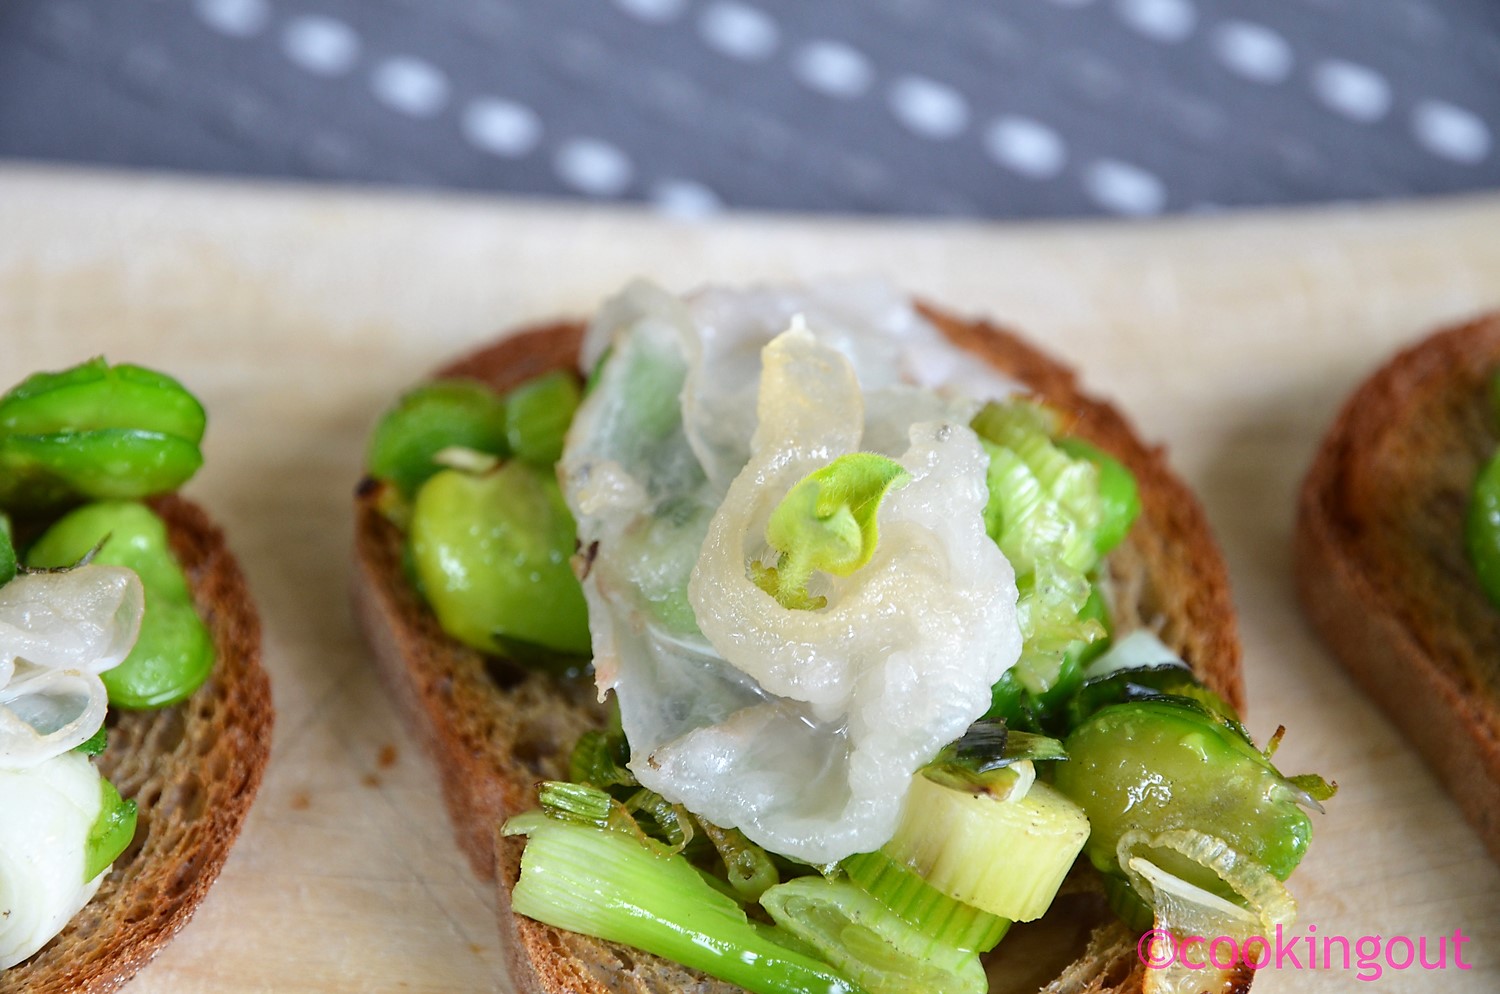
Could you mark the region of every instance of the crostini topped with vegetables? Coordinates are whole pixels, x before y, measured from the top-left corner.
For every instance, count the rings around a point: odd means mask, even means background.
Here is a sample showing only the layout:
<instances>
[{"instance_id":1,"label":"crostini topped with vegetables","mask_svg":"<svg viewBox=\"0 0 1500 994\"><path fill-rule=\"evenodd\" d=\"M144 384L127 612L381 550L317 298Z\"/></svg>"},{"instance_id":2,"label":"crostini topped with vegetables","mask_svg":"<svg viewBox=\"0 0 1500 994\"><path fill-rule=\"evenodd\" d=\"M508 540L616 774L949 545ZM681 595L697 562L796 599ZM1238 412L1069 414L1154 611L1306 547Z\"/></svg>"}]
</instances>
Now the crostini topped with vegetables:
<instances>
[{"instance_id":1,"label":"crostini topped with vegetables","mask_svg":"<svg viewBox=\"0 0 1500 994\"><path fill-rule=\"evenodd\" d=\"M264 766L271 707L258 655L253 608L219 535L197 510L171 494L198 471L206 419L201 404L175 380L153 370L96 359L60 372L34 374L0 399L0 991L52 989L66 977L68 990L111 989L135 971L186 919L223 862ZM68 924L92 898L100 903L77 929Z\"/></svg>"},{"instance_id":2,"label":"crostini topped with vegetables","mask_svg":"<svg viewBox=\"0 0 1500 994\"><path fill-rule=\"evenodd\" d=\"M578 374L517 422L516 398L541 395L543 380L523 382L486 402L438 405L439 395L483 388L446 382L417 388L377 428L367 500L403 533L409 572L444 632L485 654L531 665L535 680L593 679L603 721L527 764L503 732L484 731L507 797L525 764L541 774L534 811L505 805L500 869L524 840L508 900L516 915L648 952L749 991L984 992L986 956L1002 955L1011 923L1042 918L1083 854L1092 883L1132 927L1215 927L1213 934L1249 934L1288 921L1294 907L1283 885L1310 838L1305 811L1330 793L1320 777L1284 777L1241 726L1222 674L1211 689L1167 641L1198 607L1153 620L1143 608L1169 603L1165 569L1132 547L1110 568L1147 502L1158 541L1172 521L1159 463L1133 443L1115 456L1113 411L1068 409L1072 385L1019 343L994 367L965 350L963 336L878 283L704 291L683 299L642 282L606 303L578 345ZM539 990L566 990L596 966L560 965L521 924L513 928ZM368 610L392 631L412 673L428 665L388 594ZM521 450L513 438L524 423L543 424L561 443ZM494 691L497 713L533 689L531 676ZM451 594L503 590L452 616ZM484 804L466 799L455 807L464 823ZM453 500L460 479L476 500ZM429 515L447 536L437 550ZM1140 487L1131 461L1151 474Z\"/></svg>"}]
</instances>

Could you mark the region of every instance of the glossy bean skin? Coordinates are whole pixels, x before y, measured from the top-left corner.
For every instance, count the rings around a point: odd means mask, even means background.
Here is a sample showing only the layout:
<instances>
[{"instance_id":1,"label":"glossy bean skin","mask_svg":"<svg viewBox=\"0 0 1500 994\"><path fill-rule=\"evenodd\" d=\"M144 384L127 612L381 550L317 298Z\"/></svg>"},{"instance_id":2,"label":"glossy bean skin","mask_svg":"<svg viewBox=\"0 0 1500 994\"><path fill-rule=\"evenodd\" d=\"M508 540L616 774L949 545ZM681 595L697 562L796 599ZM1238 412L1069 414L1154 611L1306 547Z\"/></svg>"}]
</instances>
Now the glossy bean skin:
<instances>
[{"instance_id":1,"label":"glossy bean skin","mask_svg":"<svg viewBox=\"0 0 1500 994\"><path fill-rule=\"evenodd\" d=\"M1067 761L1057 764L1055 786L1086 811L1092 832L1085 850L1100 871L1119 875L1115 846L1126 831L1137 828L1152 834L1174 829L1190 829L1223 839L1239 853L1263 864L1277 877L1284 880L1301 860L1310 839L1310 821L1291 795L1284 778L1254 746L1214 716L1189 702L1155 699L1112 705L1098 710L1066 738ZM1190 866L1180 872L1199 886L1216 887L1214 875Z\"/></svg>"},{"instance_id":2,"label":"glossy bean skin","mask_svg":"<svg viewBox=\"0 0 1500 994\"><path fill-rule=\"evenodd\" d=\"M513 454L537 466L550 467L561 458L566 434L581 400L582 392L576 377L569 372L557 370L538 377L516 387L506 395L506 420L508 444Z\"/></svg>"},{"instance_id":3,"label":"glossy bean skin","mask_svg":"<svg viewBox=\"0 0 1500 994\"><path fill-rule=\"evenodd\" d=\"M1481 585L1491 602L1500 607L1500 454L1496 454L1481 469L1475 482L1465 525L1465 537L1468 556L1478 576Z\"/></svg>"},{"instance_id":4,"label":"glossy bean skin","mask_svg":"<svg viewBox=\"0 0 1500 994\"><path fill-rule=\"evenodd\" d=\"M481 383L464 380L448 380L423 385L405 393L396 406L382 417L372 436L367 456L367 468L371 476L394 484L405 498L411 499L424 482L443 468L433 458L445 448L460 447L502 458L509 453L505 399Z\"/></svg>"},{"instance_id":5,"label":"glossy bean skin","mask_svg":"<svg viewBox=\"0 0 1500 994\"><path fill-rule=\"evenodd\" d=\"M85 499L133 499L171 491L185 483L202 464L200 445L205 426L204 412L196 398L172 378L138 366L109 364L96 358L66 371L34 374L0 398L0 505L21 512L41 511Z\"/></svg>"},{"instance_id":6,"label":"glossy bean skin","mask_svg":"<svg viewBox=\"0 0 1500 994\"><path fill-rule=\"evenodd\" d=\"M7 583L15 577L18 565L9 518L0 513L0 585Z\"/></svg>"},{"instance_id":7,"label":"glossy bean skin","mask_svg":"<svg viewBox=\"0 0 1500 994\"><path fill-rule=\"evenodd\" d=\"M197 612L185 576L171 550L164 521L142 503L124 501L111 501L84 505L58 520L28 549L27 564L35 568L68 566L78 561L106 537L93 562L126 567L137 573L145 589L146 607L137 644L124 662L102 675L112 705L133 709L160 708L183 700L203 683L213 666L214 650L211 634Z\"/></svg>"},{"instance_id":8,"label":"glossy bean skin","mask_svg":"<svg viewBox=\"0 0 1500 994\"><path fill-rule=\"evenodd\" d=\"M508 654L529 646L573 656L587 656L590 647L586 604L570 563L576 544L576 527L552 472L513 459L484 475L445 469L429 479L417 493L411 514L409 538L413 564L422 590L444 630L462 642L489 653Z\"/></svg>"}]
</instances>

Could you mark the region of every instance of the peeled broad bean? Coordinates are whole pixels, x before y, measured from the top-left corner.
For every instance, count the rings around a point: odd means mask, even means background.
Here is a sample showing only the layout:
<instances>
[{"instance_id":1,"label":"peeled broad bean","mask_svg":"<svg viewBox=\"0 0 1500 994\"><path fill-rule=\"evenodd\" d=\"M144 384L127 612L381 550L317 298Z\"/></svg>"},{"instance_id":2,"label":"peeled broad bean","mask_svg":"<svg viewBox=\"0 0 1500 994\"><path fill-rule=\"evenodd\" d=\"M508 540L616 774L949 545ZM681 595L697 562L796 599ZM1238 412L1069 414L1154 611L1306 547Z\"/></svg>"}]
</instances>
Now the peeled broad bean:
<instances>
[{"instance_id":1,"label":"peeled broad bean","mask_svg":"<svg viewBox=\"0 0 1500 994\"><path fill-rule=\"evenodd\" d=\"M576 547L576 527L551 472L515 459L484 475L445 469L426 481L416 495L409 530L412 559L422 589L445 632L484 652L508 654L534 647L572 655L587 655L590 646L586 605L569 561Z\"/></svg>"},{"instance_id":2,"label":"peeled broad bean","mask_svg":"<svg viewBox=\"0 0 1500 994\"><path fill-rule=\"evenodd\" d=\"M206 680L214 662L212 637L196 609L184 574L170 548L165 523L146 506L136 502L112 501L90 504L73 511L53 524L28 551L27 562L32 568L70 566L104 541L93 562L126 567L136 572L145 588L145 612L136 646L119 666L102 674L111 705L133 709L164 707L186 698Z\"/></svg>"},{"instance_id":3,"label":"peeled broad bean","mask_svg":"<svg viewBox=\"0 0 1500 994\"><path fill-rule=\"evenodd\" d=\"M204 412L196 398L171 377L138 366L109 366L103 359L95 359L65 371L34 374L0 398L0 504L11 510L38 511L83 499L136 498L172 491L188 480L202 464L201 441L205 424Z\"/></svg>"},{"instance_id":4,"label":"peeled broad bean","mask_svg":"<svg viewBox=\"0 0 1500 994\"><path fill-rule=\"evenodd\" d=\"M445 448L460 447L498 456L507 455L506 402L491 389L476 381L448 380L422 385L402 396L396 407L385 414L372 435L366 463L371 476L393 483L405 497L411 497L426 480L443 468L433 458Z\"/></svg>"}]
</instances>

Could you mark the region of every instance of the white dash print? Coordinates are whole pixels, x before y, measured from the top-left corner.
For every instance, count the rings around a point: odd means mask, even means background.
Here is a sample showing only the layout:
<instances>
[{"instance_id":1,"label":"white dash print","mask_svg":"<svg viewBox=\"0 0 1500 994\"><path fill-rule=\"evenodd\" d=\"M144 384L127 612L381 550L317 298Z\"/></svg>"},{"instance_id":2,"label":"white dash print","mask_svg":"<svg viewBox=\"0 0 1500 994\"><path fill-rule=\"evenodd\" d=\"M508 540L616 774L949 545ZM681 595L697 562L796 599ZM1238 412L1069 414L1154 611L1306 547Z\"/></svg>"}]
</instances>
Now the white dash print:
<instances>
[{"instance_id":1,"label":"white dash print","mask_svg":"<svg viewBox=\"0 0 1500 994\"><path fill-rule=\"evenodd\" d=\"M721 199L712 189L697 181L680 179L665 179L652 185L649 192L650 201L657 212L666 216L683 220L703 218L719 212L723 206Z\"/></svg>"},{"instance_id":2,"label":"white dash print","mask_svg":"<svg viewBox=\"0 0 1500 994\"><path fill-rule=\"evenodd\" d=\"M371 85L376 98L392 109L414 117L432 117L441 111L447 102L449 87L448 79L438 68L423 60L407 56L398 56L386 60L376 67L371 77Z\"/></svg>"},{"instance_id":3,"label":"white dash print","mask_svg":"<svg viewBox=\"0 0 1500 994\"><path fill-rule=\"evenodd\" d=\"M945 140L955 138L965 130L969 120L969 107L963 96L950 86L922 76L901 76L892 83L889 93L890 108L898 121L917 135L934 140Z\"/></svg>"},{"instance_id":4,"label":"white dash print","mask_svg":"<svg viewBox=\"0 0 1500 994\"><path fill-rule=\"evenodd\" d=\"M465 107L461 121L461 128L467 140L479 150L504 158L520 158L532 151L540 141L542 130L540 119L530 108L516 102L492 97L482 97L472 101Z\"/></svg>"},{"instance_id":5,"label":"white dash print","mask_svg":"<svg viewBox=\"0 0 1500 994\"><path fill-rule=\"evenodd\" d=\"M1262 25L1244 21L1228 21L1215 28L1211 40L1212 49L1219 60L1226 68L1251 81L1268 85L1283 82L1292 70L1294 58L1290 45L1281 35Z\"/></svg>"},{"instance_id":6,"label":"white dash print","mask_svg":"<svg viewBox=\"0 0 1500 994\"><path fill-rule=\"evenodd\" d=\"M1121 20L1135 31L1158 42L1173 43L1184 41L1193 31L1197 20L1196 9L1189 0L1116 0L1115 9Z\"/></svg>"},{"instance_id":7,"label":"white dash print","mask_svg":"<svg viewBox=\"0 0 1500 994\"><path fill-rule=\"evenodd\" d=\"M986 130L984 136L984 147L991 158L1000 165L1030 179L1046 179L1058 175L1066 164L1067 154L1063 141L1055 130L1039 121L1018 115L1006 115L994 120Z\"/></svg>"},{"instance_id":8,"label":"white dash print","mask_svg":"<svg viewBox=\"0 0 1500 994\"><path fill-rule=\"evenodd\" d=\"M1438 100L1427 100L1418 104L1413 111L1411 124L1414 135L1419 144L1436 156L1467 165L1475 165L1487 158L1492 146L1491 132L1483 120L1470 111L1447 102Z\"/></svg>"},{"instance_id":9,"label":"white dash print","mask_svg":"<svg viewBox=\"0 0 1500 994\"><path fill-rule=\"evenodd\" d=\"M683 13L687 5L686 0L615 0L615 5L628 14L640 20L652 23L665 23L676 19Z\"/></svg>"},{"instance_id":10,"label":"white dash print","mask_svg":"<svg viewBox=\"0 0 1500 994\"><path fill-rule=\"evenodd\" d=\"M806 43L794 54L792 66L794 75L808 88L828 96L844 99L854 99L865 93L873 81L874 71L869 59L853 47L838 41L821 40Z\"/></svg>"},{"instance_id":11,"label":"white dash print","mask_svg":"<svg viewBox=\"0 0 1500 994\"><path fill-rule=\"evenodd\" d=\"M779 45L780 33L775 21L767 14L758 8L730 0L722 0L705 8L698 21L699 34L707 45L722 54L741 61L750 62L763 61L773 55Z\"/></svg>"},{"instance_id":12,"label":"white dash print","mask_svg":"<svg viewBox=\"0 0 1500 994\"><path fill-rule=\"evenodd\" d=\"M195 0L194 7L200 19L213 30L232 37L250 37L259 33L269 20L269 7L266 0Z\"/></svg>"},{"instance_id":13,"label":"white dash print","mask_svg":"<svg viewBox=\"0 0 1500 994\"><path fill-rule=\"evenodd\" d=\"M315 75L336 76L350 71L359 57L360 41L354 30L342 21L318 15L302 15L294 18L287 24L282 37L282 46L287 58L300 68Z\"/></svg>"},{"instance_id":14,"label":"white dash print","mask_svg":"<svg viewBox=\"0 0 1500 994\"><path fill-rule=\"evenodd\" d=\"M1157 214L1165 208L1166 190L1161 180L1150 172L1136 165L1113 159L1102 159L1088 165L1083 174L1083 182L1086 193L1100 206L1116 214L1138 216Z\"/></svg>"},{"instance_id":15,"label":"white dash print","mask_svg":"<svg viewBox=\"0 0 1500 994\"><path fill-rule=\"evenodd\" d=\"M1321 62L1313 68L1311 78L1312 89L1318 100L1331 110L1359 123L1372 123L1382 119L1388 113L1392 99L1391 88L1385 77L1371 68L1343 60L1329 59Z\"/></svg>"},{"instance_id":16,"label":"white dash print","mask_svg":"<svg viewBox=\"0 0 1500 994\"><path fill-rule=\"evenodd\" d=\"M576 138L564 142L557 150L554 157L554 169L563 182L582 193L600 197L617 196L626 191L633 177L634 169L628 156L612 144L595 138Z\"/></svg>"}]
</instances>

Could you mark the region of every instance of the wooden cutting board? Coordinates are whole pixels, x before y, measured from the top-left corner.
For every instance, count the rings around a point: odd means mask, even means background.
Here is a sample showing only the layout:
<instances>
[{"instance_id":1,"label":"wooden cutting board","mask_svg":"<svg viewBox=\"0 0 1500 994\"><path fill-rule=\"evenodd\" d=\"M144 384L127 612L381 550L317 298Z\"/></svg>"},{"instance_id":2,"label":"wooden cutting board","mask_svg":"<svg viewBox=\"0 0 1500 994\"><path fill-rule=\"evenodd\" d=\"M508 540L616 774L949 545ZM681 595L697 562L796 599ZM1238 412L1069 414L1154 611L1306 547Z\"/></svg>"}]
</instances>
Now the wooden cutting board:
<instances>
[{"instance_id":1,"label":"wooden cutting board","mask_svg":"<svg viewBox=\"0 0 1500 994\"><path fill-rule=\"evenodd\" d=\"M348 611L350 502L367 432L384 405L434 365L522 321L588 312L600 298L638 274L682 290L702 282L797 279L849 272L883 274L918 294L1017 326L1082 369L1087 384L1120 402L1202 496L1231 566L1246 651L1252 730L1262 739L1283 722L1290 730L1277 760L1331 776L1342 786L1294 883L1304 935L1467 936L1464 970L1390 972L1371 985L1342 970L1271 970L1255 986L1260 992L1500 991L1500 873L1413 753L1313 640L1296 609L1290 575L1294 489L1340 399L1396 346L1436 325L1500 305L1500 197L1268 214L1224 214L1147 224L1004 225L753 217L676 224L634 210L220 183L8 167L0 170L0 385L98 353L170 369L199 394L211 412L206 468L188 489L224 523L260 602L278 713L272 766L246 831L216 888L180 937L128 989L143 992L507 991L489 895L453 847L430 771L377 686Z\"/></svg>"}]
</instances>

